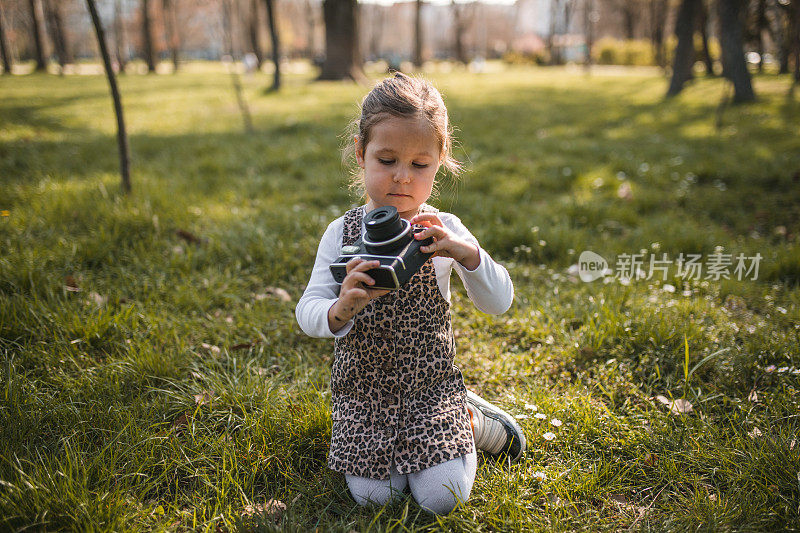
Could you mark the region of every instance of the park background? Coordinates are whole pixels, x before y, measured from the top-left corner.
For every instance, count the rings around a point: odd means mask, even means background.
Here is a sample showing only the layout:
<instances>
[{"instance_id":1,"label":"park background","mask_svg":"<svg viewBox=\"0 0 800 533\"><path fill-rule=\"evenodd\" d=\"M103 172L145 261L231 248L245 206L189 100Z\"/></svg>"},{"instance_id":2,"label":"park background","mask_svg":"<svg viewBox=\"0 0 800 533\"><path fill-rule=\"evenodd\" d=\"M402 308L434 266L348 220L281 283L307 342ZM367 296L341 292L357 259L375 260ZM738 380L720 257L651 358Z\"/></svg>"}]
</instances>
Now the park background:
<instances>
[{"instance_id":1,"label":"park background","mask_svg":"<svg viewBox=\"0 0 800 533\"><path fill-rule=\"evenodd\" d=\"M797 1L597 0L500 3L390 3L316 2L1 0L0 11L5 68L0 82L0 528L5 530L158 531L326 530L795 530L800 528L800 246L800 105L797 100ZM348 169L339 158L346 126L369 88L394 68L424 76L442 91L456 133L455 155L468 169L460 179L442 172L433 205L458 215L515 282L515 303L501 316L475 310L456 275L452 280L456 360L469 387L515 415L526 432L530 451L515 465L483 459L469 502L446 517L429 517L409 498L382 508L362 509L349 498L343 476L328 470L331 341L306 337L295 322L294 307L308 280L319 238L329 222L360 201L346 191ZM681 253L735 261L728 269L688 276L678 270ZM588 249L609 260L609 272L592 282L581 280L577 257ZM108 44L111 79L105 75L88 6L95 6ZM126 135L122 143L108 80L118 85ZM760 258L757 272L736 275L737 255ZM639 256L642 267L620 276L618 258ZM665 256L672 264L665 275L648 267ZM325 13L346 22L327 25Z\"/></svg>"}]
</instances>

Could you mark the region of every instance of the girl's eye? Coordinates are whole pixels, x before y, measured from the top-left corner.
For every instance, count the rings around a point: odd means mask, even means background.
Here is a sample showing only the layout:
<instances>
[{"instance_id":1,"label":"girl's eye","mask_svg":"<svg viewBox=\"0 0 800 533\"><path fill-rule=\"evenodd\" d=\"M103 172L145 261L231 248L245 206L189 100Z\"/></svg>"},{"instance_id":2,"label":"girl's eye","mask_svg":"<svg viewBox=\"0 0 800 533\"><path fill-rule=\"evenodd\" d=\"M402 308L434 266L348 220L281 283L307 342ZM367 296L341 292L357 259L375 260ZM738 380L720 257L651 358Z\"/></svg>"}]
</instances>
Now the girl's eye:
<instances>
[{"instance_id":1,"label":"girl's eye","mask_svg":"<svg viewBox=\"0 0 800 533\"><path fill-rule=\"evenodd\" d=\"M414 167L415 166L418 168L425 168L429 165L425 164L418 164L414 163Z\"/></svg>"},{"instance_id":2,"label":"girl's eye","mask_svg":"<svg viewBox=\"0 0 800 533\"><path fill-rule=\"evenodd\" d=\"M387 160L379 159L380 163L384 164L385 165L389 165L394 163L394 161L392 160Z\"/></svg>"},{"instance_id":3,"label":"girl's eye","mask_svg":"<svg viewBox=\"0 0 800 533\"><path fill-rule=\"evenodd\" d=\"M394 164L394 160L386 160L378 158L379 162L384 165L389 165ZM428 164L420 164L414 163L414 166L418 168L427 168Z\"/></svg>"}]
</instances>

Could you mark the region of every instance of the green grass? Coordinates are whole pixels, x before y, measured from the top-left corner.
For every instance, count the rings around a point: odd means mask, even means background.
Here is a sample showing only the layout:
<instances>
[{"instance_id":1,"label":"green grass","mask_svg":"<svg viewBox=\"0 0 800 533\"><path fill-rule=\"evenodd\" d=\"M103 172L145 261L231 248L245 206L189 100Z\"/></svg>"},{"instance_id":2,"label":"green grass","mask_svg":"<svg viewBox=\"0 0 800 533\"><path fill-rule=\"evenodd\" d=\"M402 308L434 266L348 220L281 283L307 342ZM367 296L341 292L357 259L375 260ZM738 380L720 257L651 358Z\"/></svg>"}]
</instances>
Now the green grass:
<instances>
[{"instance_id":1,"label":"green grass","mask_svg":"<svg viewBox=\"0 0 800 533\"><path fill-rule=\"evenodd\" d=\"M282 94L265 94L267 74L243 80L257 132L246 136L228 77L220 67L197 67L177 75L120 77L133 158L133 196L120 195L114 119L104 77L0 77L0 209L9 211L0 228L0 529L57 530L217 530L279 527L243 517L244 507L276 498L289 506L280 527L291 530L543 530L767 530L800 528L800 267L800 103L787 97L788 77L755 77L758 103L716 111L727 89L720 79L698 79L680 97L664 103L666 80L648 71L599 70L588 79L581 71L515 68L487 75L456 72L428 74L444 95L458 138L455 156L470 167L460 182L443 175L434 205L459 215L485 248L509 269L515 285L515 304L501 317L477 312L454 275L453 311L458 363L469 387L522 418L531 451L513 466L482 462L467 506L439 519L427 515L410 499L379 509L362 509L349 499L343 476L328 470L330 341L307 338L295 323L294 306L308 279L319 237L328 223L358 201L345 192L346 172L339 160L340 135L368 88L345 83L311 83L311 74L288 74ZM611 260L621 253L711 253L719 246L727 253L762 254L758 280L634 280L630 284L577 281L567 270L587 248ZM672 415L654 396L689 399L694 412ZM535 418L527 403L564 422L560 428ZM196 246L177 236L180 229L204 239ZM289 291L288 303L270 292L272 286ZM623 182L631 189L628 201L617 195Z\"/></svg>"}]
</instances>

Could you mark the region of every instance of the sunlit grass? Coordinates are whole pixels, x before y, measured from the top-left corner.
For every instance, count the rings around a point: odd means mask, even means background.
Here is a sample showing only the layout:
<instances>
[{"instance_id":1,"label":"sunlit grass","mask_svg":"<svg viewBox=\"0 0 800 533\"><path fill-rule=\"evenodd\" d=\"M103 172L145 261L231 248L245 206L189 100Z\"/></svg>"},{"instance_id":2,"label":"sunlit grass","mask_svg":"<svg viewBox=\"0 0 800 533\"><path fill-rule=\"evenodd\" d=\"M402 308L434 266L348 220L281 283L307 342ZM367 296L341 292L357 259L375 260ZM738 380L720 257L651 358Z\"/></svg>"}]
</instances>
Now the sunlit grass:
<instances>
[{"instance_id":1,"label":"sunlit grass","mask_svg":"<svg viewBox=\"0 0 800 533\"><path fill-rule=\"evenodd\" d=\"M0 525L80 530L246 528L245 508L275 498L288 504L283 526L291 530L423 529L439 525L457 530L767 529L800 527L800 445L798 438L800 367L800 103L787 98L788 77L756 76L757 104L719 107L728 90L720 79L697 79L676 100L662 101L667 81L652 70L599 69L589 77L580 69L510 69L488 74L431 72L428 76L442 91L457 133L456 154L470 169L460 182L443 175L434 204L459 216L493 256L508 267L515 285L515 304L497 318L477 312L454 275L453 306L458 362L470 387L520 417L531 445L525 460L511 466L483 462L468 505L445 518L427 517L410 498L380 511L360 508L348 497L343 477L327 470L330 341L306 338L294 321L294 303L303 291L323 228L358 200L348 196L339 155L340 135L368 88L346 83L311 83L312 73L289 73L282 94L264 94L272 79L264 73L242 79L257 132L245 135L229 76L220 65L194 64L178 75L120 77L131 143L134 195L120 196L114 119L104 77L21 75L0 80L0 210L10 211L0 224ZM758 280L701 280L660 279L583 283L568 269L586 249L610 260L620 253L712 253L720 245L726 253L762 254ZM672 414L655 396L691 401L693 412Z\"/></svg>"}]
</instances>

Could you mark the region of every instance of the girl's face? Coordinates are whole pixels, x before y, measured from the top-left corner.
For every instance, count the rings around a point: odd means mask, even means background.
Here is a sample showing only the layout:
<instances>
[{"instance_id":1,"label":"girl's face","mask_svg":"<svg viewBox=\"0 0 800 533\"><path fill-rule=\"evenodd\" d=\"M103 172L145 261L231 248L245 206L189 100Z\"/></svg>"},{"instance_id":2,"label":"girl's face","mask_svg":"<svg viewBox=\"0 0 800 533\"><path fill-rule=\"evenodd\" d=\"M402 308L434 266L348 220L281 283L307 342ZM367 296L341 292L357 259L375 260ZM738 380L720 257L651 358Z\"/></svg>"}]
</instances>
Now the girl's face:
<instances>
[{"instance_id":1,"label":"girl's face","mask_svg":"<svg viewBox=\"0 0 800 533\"><path fill-rule=\"evenodd\" d=\"M391 116L373 125L371 132L371 138L362 157L360 141L356 136L356 156L360 167L364 169L366 191L370 198L367 211L384 206L394 206L402 218L409 219L417 213L419 206L430 197L436 174L440 166L439 144L434 132L428 122L423 118L400 118Z\"/></svg>"}]
</instances>

